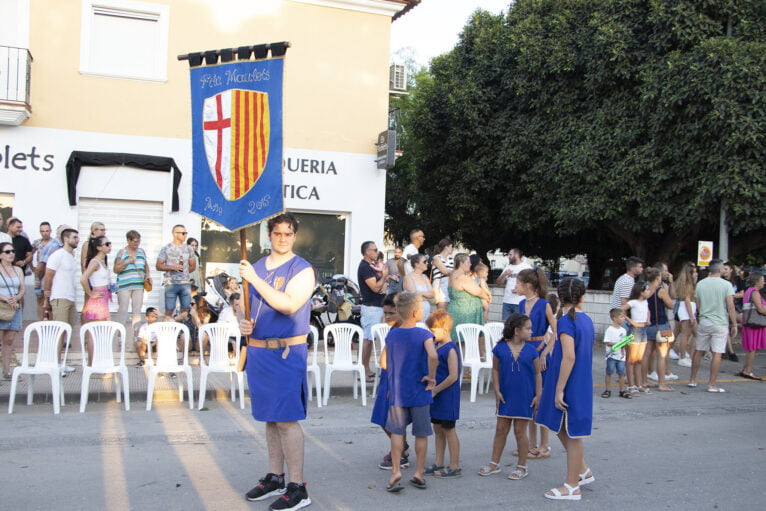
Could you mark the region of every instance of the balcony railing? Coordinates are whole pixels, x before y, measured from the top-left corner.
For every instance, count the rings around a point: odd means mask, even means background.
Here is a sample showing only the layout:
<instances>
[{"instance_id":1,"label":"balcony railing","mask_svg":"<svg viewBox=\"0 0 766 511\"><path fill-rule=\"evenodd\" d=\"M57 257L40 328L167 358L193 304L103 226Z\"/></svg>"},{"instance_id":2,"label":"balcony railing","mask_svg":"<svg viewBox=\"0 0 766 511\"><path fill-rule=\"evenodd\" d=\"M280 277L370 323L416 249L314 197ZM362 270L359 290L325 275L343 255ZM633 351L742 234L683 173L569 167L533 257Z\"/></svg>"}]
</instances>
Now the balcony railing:
<instances>
[{"instance_id":1,"label":"balcony railing","mask_svg":"<svg viewBox=\"0 0 766 511\"><path fill-rule=\"evenodd\" d=\"M5 46L0 46L0 124L18 125L28 118L31 112L30 95L31 67L32 57L29 49Z\"/></svg>"}]
</instances>

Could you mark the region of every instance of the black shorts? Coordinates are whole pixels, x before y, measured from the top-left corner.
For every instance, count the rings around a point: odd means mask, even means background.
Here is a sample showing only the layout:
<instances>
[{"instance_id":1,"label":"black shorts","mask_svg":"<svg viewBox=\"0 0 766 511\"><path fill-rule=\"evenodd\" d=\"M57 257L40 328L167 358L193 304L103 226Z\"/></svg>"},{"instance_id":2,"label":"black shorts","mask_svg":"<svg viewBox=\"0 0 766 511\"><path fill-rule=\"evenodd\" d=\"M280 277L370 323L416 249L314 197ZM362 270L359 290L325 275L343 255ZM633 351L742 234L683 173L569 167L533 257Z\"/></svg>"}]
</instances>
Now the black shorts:
<instances>
[{"instance_id":1,"label":"black shorts","mask_svg":"<svg viewBox=\"0 0 766 511\"><path fill-rule=\"evenodd\" d=\"M444 420L431 418L431 423L436 425L440 425L443 429L454 429L456 426L456 421Z\"/></svg>"}]
</instances>

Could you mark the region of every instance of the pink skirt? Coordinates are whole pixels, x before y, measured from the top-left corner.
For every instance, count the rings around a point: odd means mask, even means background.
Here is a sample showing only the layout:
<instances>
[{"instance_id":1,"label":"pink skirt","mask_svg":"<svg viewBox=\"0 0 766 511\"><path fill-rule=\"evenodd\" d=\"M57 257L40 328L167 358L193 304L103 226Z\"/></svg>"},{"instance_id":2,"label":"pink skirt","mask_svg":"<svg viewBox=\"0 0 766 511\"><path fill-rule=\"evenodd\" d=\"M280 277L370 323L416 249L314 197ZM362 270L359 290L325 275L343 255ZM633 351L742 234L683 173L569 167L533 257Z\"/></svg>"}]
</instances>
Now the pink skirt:
<instances>
[{"instance_id":1,"label":"pink skirt","mask_svg":"<svg viewBox=\"0 0 766 511\"><path fill-rule=\"evenodd\" d=\"M742 331L742 348L746 351L753 351L762 349L766 349L766 328L754 328L743 326Z\"/></svg>"},{"instance_id":2,"label":"pink skirt","mask_svg":"<svg viewBox=\"0 0 766 511\"><path fill-rule=\"evenodd\" d=\"M89 320L106 320L110 319L110 315L109 304L112 300L112 296L107 286L92 289L95 291L101 291L102 295L97 298L89 298L83 310L83 318Z\"/></svg>"}]
</instances>

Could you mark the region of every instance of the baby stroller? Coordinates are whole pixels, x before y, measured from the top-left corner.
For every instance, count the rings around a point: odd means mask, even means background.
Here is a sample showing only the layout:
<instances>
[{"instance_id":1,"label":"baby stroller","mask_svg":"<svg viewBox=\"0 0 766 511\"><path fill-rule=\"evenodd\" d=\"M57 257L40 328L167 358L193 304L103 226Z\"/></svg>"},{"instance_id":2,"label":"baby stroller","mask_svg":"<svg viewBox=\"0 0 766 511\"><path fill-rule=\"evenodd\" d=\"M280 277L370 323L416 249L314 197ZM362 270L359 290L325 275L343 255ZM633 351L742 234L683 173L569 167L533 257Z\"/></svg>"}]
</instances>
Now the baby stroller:
<instances>
[{"instance_id":1,"label":"baby stroller","mask_svg":"<svg viewBox=\"0 0 766 511\"><path fill-rule=\"evenodd\" d=\"M207 292L203 295L211 310L215 312L217 316L227 304L225 289L231 276L224 272L206 278L207 286L206 285Z\"/></svg>"},{"instance_id":2,"label":"baby stroller","mask_svg":"<svg viewBox=\"0 0 766 511\"><path fill-rule=\"evenodd\" d=\"M357 284L343 275L335 275L324 282L317 285L311 299L312 308L311 317L311 324L317 328L321 339L325 325L335 323L348 322L360 325L361 295ZM329 345L333 345L330 341Z\"/></svg>"}]
</instances>

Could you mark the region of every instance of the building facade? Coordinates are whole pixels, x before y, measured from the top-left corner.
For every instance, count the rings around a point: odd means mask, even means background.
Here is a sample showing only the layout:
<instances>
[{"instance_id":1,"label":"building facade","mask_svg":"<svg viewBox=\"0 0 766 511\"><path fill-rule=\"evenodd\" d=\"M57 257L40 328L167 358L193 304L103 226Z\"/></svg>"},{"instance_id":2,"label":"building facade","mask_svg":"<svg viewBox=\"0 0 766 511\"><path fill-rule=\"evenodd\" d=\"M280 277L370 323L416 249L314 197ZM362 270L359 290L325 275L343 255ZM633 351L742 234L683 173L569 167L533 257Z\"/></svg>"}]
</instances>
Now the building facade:
<instances>
[{"instance_id":1,"label":"building facade","mask_svg":"<svg viewBox=\"0 0 766 511\"><path fill-rule=\"evenodd\" d=\"M191 132L188 64L177 60L177 54L289 40L285 63L284 100L284 196L286 209L301 214L298 252L312 261L322 279L336 273L352 274L359 257L359 245L368 238L382 245L386 173L376 167L376 138L387 127L388 111L390 26L393 19L418 2L390 0L154 0L4 0L0 5L0 209L6 218L11 214L22 219L30 239L35 239L41 221L77 226L84 238L92 221L103 221L116 250L124 246L126 230L137 229L153 266L161 245L170 241L172 225L182 224L201 242L203 269L236 268L239 250L235 236L191 212ZM180 182L173 173L127 165L83 166L78 175L66 166L76 151L172 158L180 172ZM264 227L248 228L248 251L254 259L269 250ZM156 285L146 303L158 304L162 287Z\"/></svg>"}]
</instances>

